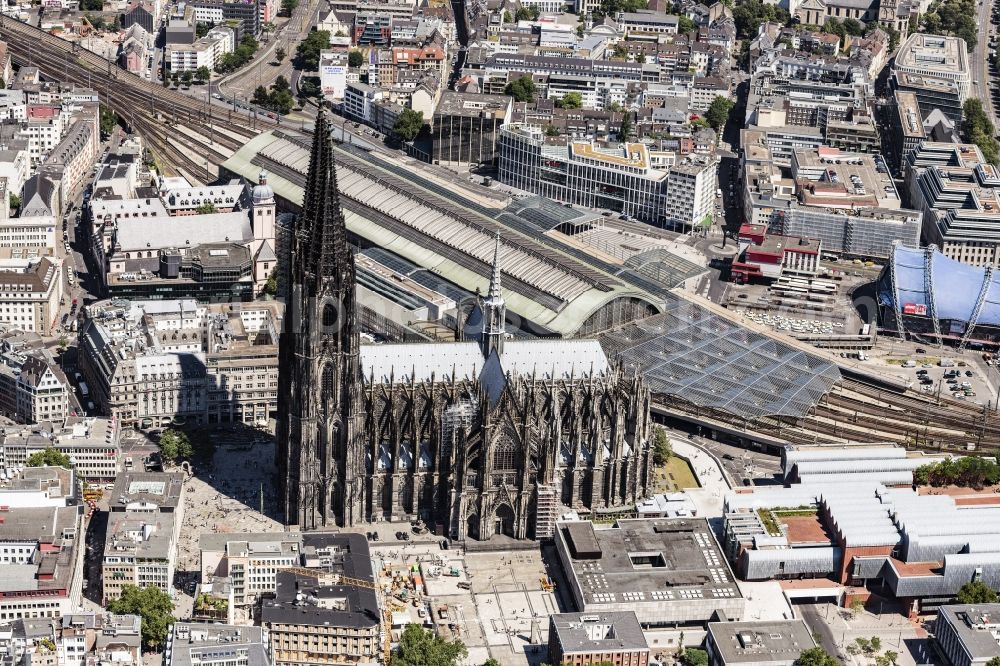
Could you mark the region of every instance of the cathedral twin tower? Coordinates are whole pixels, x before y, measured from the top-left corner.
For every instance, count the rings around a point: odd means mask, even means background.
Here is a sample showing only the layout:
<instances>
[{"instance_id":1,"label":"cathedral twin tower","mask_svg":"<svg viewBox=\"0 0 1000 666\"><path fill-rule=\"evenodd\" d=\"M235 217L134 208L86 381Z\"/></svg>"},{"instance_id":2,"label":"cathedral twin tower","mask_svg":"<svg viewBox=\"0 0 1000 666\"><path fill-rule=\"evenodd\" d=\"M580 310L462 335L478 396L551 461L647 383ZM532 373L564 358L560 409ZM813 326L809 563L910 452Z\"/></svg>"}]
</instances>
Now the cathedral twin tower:
<instances>
[{"instance_id":1,"label":"cathedral twin tower","mask_svg":"<svg viewBox=\"0 0 1000 666\"><path fill-rule=\"evenodd\" d=\"M468 319L481 324L473 339L455 343L360 344L354 261L340 204L330 126L323 111L316 121L302 212L296 221L285 283L289 285L279 356L278 480L287 523L308 529L420 518L438 533L456 539L488 539L497 534L520 539L550 537L557 517L568 508L584 513L628 508L648 493L651 483L649 393L640 378L611 365L596 340L507 340L500 268L503 245L498 235L490 288ZM541 360L538 345L552 345Z\"/></svg>"}]
</instances>

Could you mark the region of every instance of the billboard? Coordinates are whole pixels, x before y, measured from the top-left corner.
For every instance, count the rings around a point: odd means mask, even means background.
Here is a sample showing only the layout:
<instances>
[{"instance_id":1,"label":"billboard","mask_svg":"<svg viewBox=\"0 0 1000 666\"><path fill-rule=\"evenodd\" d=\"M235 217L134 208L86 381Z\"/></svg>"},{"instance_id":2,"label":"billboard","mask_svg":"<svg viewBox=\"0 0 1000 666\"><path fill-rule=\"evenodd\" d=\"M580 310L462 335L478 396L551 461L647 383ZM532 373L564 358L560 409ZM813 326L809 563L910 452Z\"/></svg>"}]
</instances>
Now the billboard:
<instances>
[{"instance_id":1,"label":"billboard","mask_svg":"<svg viewBox=\"0 0 1000 666\"><path fill-rule=\"evenodd\" d=\"M329 100L336 99L340 100L343 99L348 68L347 64L320 64L320 83L324 97Z\"/></svg>"},{"instance_id":2,"label":"billboard","mask_svg":"<svg viewBox=\"0 0 1000 666\"><path fill-rule=\"evenodd\" d=\"M927 306L924 304L907 303L903 305L902 310L903 314L925 316L927 315Z\"/></svg>"}]
</instances>

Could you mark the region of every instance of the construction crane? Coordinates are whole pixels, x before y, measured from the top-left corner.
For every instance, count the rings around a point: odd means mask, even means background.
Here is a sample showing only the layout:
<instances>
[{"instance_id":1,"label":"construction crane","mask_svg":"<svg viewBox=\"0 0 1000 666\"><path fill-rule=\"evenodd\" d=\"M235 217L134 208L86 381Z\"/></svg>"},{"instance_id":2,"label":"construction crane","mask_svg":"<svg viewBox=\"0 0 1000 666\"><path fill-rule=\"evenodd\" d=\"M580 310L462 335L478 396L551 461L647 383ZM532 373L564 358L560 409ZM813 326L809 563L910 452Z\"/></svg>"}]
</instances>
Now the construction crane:
<instances>
[{"instance_id":1,"label":"construction crane","mask_svg":"<svg viewBox=\"0 0 1000 666\"><path fill-rule=\"evenodd\" d=\"M280 571L288 571L300 576L316 578L319 584L354 586L374 590L378 599L378 585L373 581L349 577L336 572L320 569L292 566L280 569ZM388 665L391 655L391 614L387 605L383 601L382 605L383 664Z\"/></svg>"}]
</instances>

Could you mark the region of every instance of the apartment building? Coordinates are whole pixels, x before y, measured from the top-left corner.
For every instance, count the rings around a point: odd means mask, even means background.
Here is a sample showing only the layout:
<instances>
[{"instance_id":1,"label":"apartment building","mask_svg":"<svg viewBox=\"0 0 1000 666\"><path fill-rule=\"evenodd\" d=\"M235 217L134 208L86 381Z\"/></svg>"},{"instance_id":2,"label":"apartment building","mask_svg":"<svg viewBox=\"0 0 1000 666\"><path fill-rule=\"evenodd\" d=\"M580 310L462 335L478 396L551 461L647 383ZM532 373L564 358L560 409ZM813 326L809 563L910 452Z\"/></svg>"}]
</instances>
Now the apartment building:
<instances>
[{"instance_id":1,"label":"apartment building","mask_svg":"<svg viewBox=\"0 0 1000 666\"><path fill-rule=\"evenodd\" d=\"M700 223L710 213L717 180L714 160L691 157L676 161L669 169L655 168L648 146L640 143L630 143L617 150L603 149L590 142L571 141L564 145L547 145L542 127L513 123L501 128L499 144L499 180L504 183L560 201L622 213L651 224L688 228Z\"/></svg>"},{"instance_id":2,"label":"apartment building","mask_svg":"<svg viewBox=\"0 0 1000 666\"><path fill-rule=\"evenodd\" d=\"M125 584L142 588L155 587L169 593L171 589L175 562L175 516L171 514L160 514L154 510L109 514L102 565L103 605L120 597Z\"/></svg>"},{"instance_id":3,"label":"apartment building","mask_svg":"<svg viewBox=\"0 0 1000 666\"><path fill-rule=\"evenodd\" d=\"M178 417L199 424L232 423L254 423L266 421L277 404L277 344L283 307L277 302L201 305L192 300L169 301L104 301L85 308L85 321L80 334L81 371L90 385L94 402L124 425L154 426L168 424Z\"/></svg>"},{"instance_id":4,"label":"apartment building","mask_svg":"<svg viewBox=\"0 0 1000 666\"><path fill-rule=\"evenodd\" d=\"M44 162L46 166L60 174L60 201L70 201L75 189L80 188L91 172L98 153L100 140L99 109L97 105L89 104L72 114L68 128L62 139L45 158Z\"/></svg>"},{"instance_id":5,"label":"apartment building","mask_svg":"<svg viewBox=\"0 0 1000 666\"><path fill-rule=\"evenodd\" d=\"M126 473L118 477L110 498L111 508L108 521L102 565L103 595L104 603L120 597L124 585L143 587L155 586L166 592L171 592L175 565L177 539L183 519L183 473Z\"/></svg>"},{"instance_id":6,"label":"apartment building","mask_svg":"<svg viewBox=\"0 0 1000 666\"><path fill-rule=\"evenodd\" d=\"M222 578L228 579L233 595L233 603L238 607L253 604L263 595L273 594L277 585L277 573L290 567L301 565L303 534L296 533L228 534L206 533L199 537L201 580L203 584Z\"/></svg>"}]
</instances>

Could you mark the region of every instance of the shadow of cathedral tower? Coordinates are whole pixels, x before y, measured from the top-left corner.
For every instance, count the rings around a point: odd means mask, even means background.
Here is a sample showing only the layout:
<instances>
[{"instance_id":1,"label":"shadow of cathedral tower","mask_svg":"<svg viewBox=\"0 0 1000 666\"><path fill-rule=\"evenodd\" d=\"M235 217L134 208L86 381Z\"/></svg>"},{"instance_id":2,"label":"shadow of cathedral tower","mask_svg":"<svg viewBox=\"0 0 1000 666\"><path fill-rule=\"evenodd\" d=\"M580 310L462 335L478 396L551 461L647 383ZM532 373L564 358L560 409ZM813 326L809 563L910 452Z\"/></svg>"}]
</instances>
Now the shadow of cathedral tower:
<instances>
[{"instance_id":1,"label":"shadow of cathedral tower","mask_svg":"<svg viewBox=\"0 0 1000 666\"><path fill-rule=\"evenodd\" d=\"M480 323L464 342L360 345L354 267L340 205L330 123L322 110L316 121L302 214L296 219L286 271L287 303L280 343L278 444L279 496L283 497L286 523L308 529L420 518L438 533L456 539L487 539L500 534L517 539L550 537L559 515L568 508L587 513L630 508L651 489L650 395L641 378L610 363L596 340L517 340L507 334L501 270L504 253L516 239L497 236L489 288L468 319Z\"/></svg>"}]
</instances>

